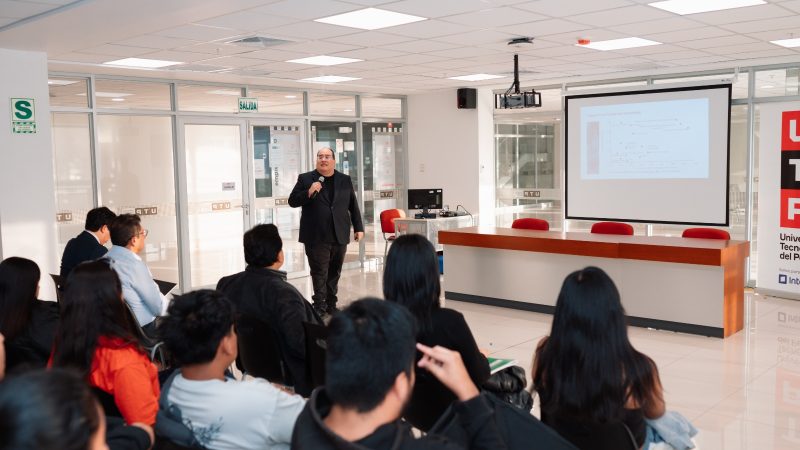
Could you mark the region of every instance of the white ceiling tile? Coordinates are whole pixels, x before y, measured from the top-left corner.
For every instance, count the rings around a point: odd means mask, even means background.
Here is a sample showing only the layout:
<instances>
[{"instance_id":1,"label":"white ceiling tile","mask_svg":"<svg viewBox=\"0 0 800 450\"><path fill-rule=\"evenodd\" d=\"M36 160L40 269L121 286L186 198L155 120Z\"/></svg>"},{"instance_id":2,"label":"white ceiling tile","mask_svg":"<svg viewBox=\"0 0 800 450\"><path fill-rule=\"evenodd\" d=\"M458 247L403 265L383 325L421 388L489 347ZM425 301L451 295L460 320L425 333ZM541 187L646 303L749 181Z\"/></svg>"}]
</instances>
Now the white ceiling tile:
<instances>
[{"instance_id":1,"label":"white ceiling tile","mask_svg":"<svg viewBox=\"0 0 800 450\"><path fill-rule=\"evenodd\" d=\"M258 50L246 53L247 58L266 60L279 62L283 62L292 59L296 59L299 57L307 56L309 54L301 54L301 52L284 51L282 46L277 46L262 50Z\"/></svg>"},{"instance_id":2,"label":"white ceiling tile","mask_svg":"<svg viewBox=\"0 0 800 450\"><path fill-rule=\"evenodd\" d=\"M389 49L411 53L420 53L438 51L456 48L460 45L452 43L430 40L413 40L415 41L410 41L382 46Z\"/></svg>"},{"instance_id":3,"label":"white ceiling tile","mask_svg":"<svg viewBox=\"0 0 800 450\"><path fill-rule=\"evenodd\" d=\"M578 50L583 50L579 53L565 55L559 58L568 61L579 62L583 61L589 63L596 61L614 59L626 56L618 52L612 51L589 51L586 49L580 49Z\"/></svg>"},{"instance_id":4,"label":"white ceiling tile","mask_svg":"<svg viewBox=\"0 0 800 450\"><path fill-rule=\"evenodd\" d=\"M0 27L16 22L18 19L0 17Z\"/></svg>"},{"instance_id":5,"label":"white ceiling tile","mask_svg":"<svg viewBox=\"0 0 800 450\"><path fill-rule=\"evenodd\" d=\"M426 66L413 64L406 65L401 65L385 69L381 72L392 74L421 74L431 72L432 68Z\"/></svg>"},{"instance_id":6,"label":"white ceiling tile","mask_svg":"<svg viewBox=\"0 0 800 450\"><path fill-rule=\"evenodd\" d=\"M734 58L718 55L711 55L705 57L693 58L676 60L668 61L672 64L679 66L697 66L705 64L715 63L719 62L732 61Z\"/></svg>"},{"instance_id":7,"label":"white ceiling tile","mask_svg":"<svg viewBox=\"0 0 800 450\"><path fill-rule=\"evenodd\" d=\"M364 6L371 6L373 7L394 2L395 0L342 0L346 3L349 3Z\"/></svg>"},{"instance_id":8,"label":"white ceiling tile","mask_svg":"<svg viewBox=\"0 0 800 450\"><path fill-rule=\"evenodd\" d=\"M0 3L0 17L17 19L21 19L40 14L58 7L58 5L43 4L26 1L5 0Z\"/></svg>"},{"instance_id":9,"label":"white ceiling tile","mask_svg":"<svg viewBox=\"0 0 800 450\"><path fill-rule=\"evenodd\" d=\"M479 57L483 55L491 55L497 52L494 50L477 47L459 47L455 48L427 53L425 54L445 58L468 58Z\"/></svg>"},{"instance_id":10,"label":"white ceiling tile","mask_svg":"<svg viewBox=\"0 0 800 450\"><path fill-rule=\"evenodd\" d=\"M182 51L161 50L141 55L143 58L152 59L171 61L189 62L200 61L198 60L209 59L207 54Z\"/></svg>"},{"instance_id":11,"label":"white ceiling tile","mask_svg":"<svg viewBox=\"0 0 800 450\"><path fill-rule=\"evenodd\" d=\"M384 46L402 42L408 42L413 39L409 37L383 33L378 31L365 31L347 35L334 37L327 39L327 41L346 44L366 47L369 46Z\"/></svg>"},{"instance_id":12,"label":"white ceiling tile","mask_svg":"<svg viewBox=\"0 0 800 450\"><path fill-rule=\"evenodd\" d=\"M656 53L645 56L649 59L656 61L669 61L704 57L709 56L709 53L703 51L697 50L685 50L683 51L672 52L662 53Z\"/></svg>"},{"instance_id":13,"label":"white ceiling tile","mask_svg":"<svg viewBox=\"0 0 800 450\"><path fill-rule=\"evenodd\" d=\"M498 8L486 9L478 11L450 16L440 19L445 21L482 28L493 27L500 27L531 22L546 19L548 17L521 10L515 9L511 7L502 7Z\"/></svg>"},{"instance_id":14,"label":"white ceiling tile","mask_svg":"<svg viewBox=\"0 0 800 450\"><path fill-rule=\"evenodd\" d=\"M91 63L98 64L119 59L119 57L112 55L86 54L88 53L73 52L75 53L71 53L61 54L54 57L51 59L58 61L65 61L81 63Z\"/></svg>"},{"instance_id":15,"label":"white ceiling tile","mask_svg":"<svg viewBox=\"0 0 800 450\"><path fill-rule=\"evenodd\" d=\"M800 0L793 0L789 1L785 1L780 3L779 6L787 9L794 12L800 13Z\"/></svg>"},{"instance_id":16,"label":"white ceiling tile","mask_svg":"<svg viewBox=\"0 0 800 450\"><path fill-rule=\"evenodd\" d=\"M405 36L419 39L430 38L468 32L474 30L469 27L463 25L455 24L438 20L428 20L387 28L383 30L387 33Z\"/></svg>"},{"instance_id":17,"label":"white ceiling tile","mask_svg":"<svg viewBox=\"0 0 800 450\"><path fill-rule=\"evenodd\" d=\"M370 70L379 70L388 71L393 68L398 67L403 67L399 64L393 63L390 61L363 61L350 64L357 69Z\"/></svg>"},{"instance_id":18,"label":"white ceiling tile","mask_svg":"<svg viewBox=\"0 0 800 450\"><path fill-rule=\"evenodd\" d=\"M781 7L769 4L760 5L712 12L695 14L691 15L691 19L701 22L714 25L729 24L739 22L786 17L787 11Z\"/></svg>"},{"instance_id":19,"label":"white ceiling tile","mask_svg":"<svg viewBox=\"0 0 800 450\"><path fill-rule=\"evenodd\" d=\"M299 20L275 15L261 14L249 11L244 11L225 15L198 22L199 24L226 28L247 31L263 30L272 27L278 27L293 23L297 23Z\"/></svg>"},{"instance_id":20,"label":"white ceiling tile","mask_svg":"<svg viewBox=\"0 0 800 450\"><path fill-rule=\"evenodd\" d=\"M712 54L736 56L740 53L769 52L781 48L767 42L753 42L755 43L741 44L737 45L719 46L703 49L707 52Z\"/></svg>"},{"instance_id":21,"label":"white ceiling tile","mask_svg":"<svg viewBox=\"0 0 800 450\"><path fill-rule=\"evenodd\" d=\"M545 57L553 57L557 58L561 57L565 57L569 55L588 55L595 51L571 45L562 45L564 46L559 46L541 49L537 49L529 52L526 52L532 56Z\"/></svg>"},{"instance_id":22,"label":"white ceiling tile","mask_svg":"<svg viewBox=\"0 0 800 450\"><path fill-rule=\"evenodd\" d=\"M185 25L166 29L153 33L156 35L177 38L187 39L204 42L218 40L239 35L242 32L230 28L226 28L202 25L194 24Z\"/></svg>"},{"instance_id":23,"label":"white ceiling tile","mask_svg":"<svg viewBox=\"0 0 800 450\"><path fill-rule=\"evenodd\" d=\"M128 46L108 44L79 50L84 53L107 55L111 55L123 57L131 57L151 53L157 49L152 48L136 47Z\"/></svg>"},{"instance_id":24,"label":"white ceiling tile","mask_svg":"<svg viewBox=\"0 0 800 450\"><path fill-rule=\"evenodd\" d=\"M747 36L757 40L766 42L774 40L787 39L798 37L798 35L791 30L793 29L783 30L772 30L761 32L752 33L748 33Z\"/></svg>"},{"instance_id":25,"label":"white ceiling tile","mask_svg":"<svg viewBox=\"0 0 800 450\"><path fill-rule=\"evenodd\" d=\"M333 53L359 49L361 47L357 46L323 41L308 41L308 42L285 44L275 47L281 51L292 52L307 53L317 55L327 55Z\"/></svg>"},{"instance_id":26,"label":"white ceiling tile","mask_svg":"<svg viewBox=\"0 0 800 450\"><path fill-rule=\"evenodd\" d=\"M560 19L552 19L550 20L539 21L527 24L507 26L502 29L503 32L515 34L519 36L534 37L538 37L575 31L591 29L592 25L587 25Z\"/></svg>"},{"instance_id":27,"label":"white ceiling tile","mask_svg":"<svg viewBox=\"0 0 800 450\"><path fill-rule=\"evenodd\" d=\"M766 20L758 20L743 22L739 22L734 24L724 25L720 25L720 27L737 33L748 33L773 30L786 29L797 29L800 18L796 15L785 17Z\"/></svg>"},{"instance_id":28,"label":"white ceiling tile","mask_svg":"<svg viewBox=\"0 0 800 450\"><path fill-rule=\"evenodd\" d=\"M353 28L352 28L310 21L307 21L300 24L272 28L268 30L271 34L277 37L286 36L293 38L307 40L323 39L355 33Z\"/></svg>"},{"instance_id":29,"label":"white ceiling tile","mask_svg":"<svg viewBox=\"0 0 800 450\"><path fill-rule=\"evenodd\" d=\"M177 48L174 50L202 53L217 56L223 56L246 53L253 52L253 48L243 46L219 43L203 43Z\"/></svg>"},{"instance_id":30,"label":"white ceiling tile","mask_svg":"<svg viewBox=\"0 0 800 450\"><path fill-rule=\"evenodd\" d=\"M648 6L638 5L618 8L590 13L570 16L568 20L598 27L606 27L629 23L670 18L674 17L673 14Z\"/></svg>"},{"instance_id":31,"label":"white ceiling tile","mask_svg":"<svg viewBox=\"0 0 800 450\"><path fill-rule=\"evenodd\" d=\"M655 54L675 52L686 50L686 49L678 45L664 44L663 45L647 46L634 48L624 49L613 52L623 56L637 56L642 55L646 56ZM605 53L611 53L610 51Z\"/></svg>"},{"instance_id":32,"label":"white ceiling tile","mask_svg":"<svg viewBox=\"0 0 800 450\"><path fill-rule=\"evenodd\" d=\"M480 0L404 0L384 5L380 8L382 9L415 15L428 18L435 18L460 14L475 11L483 10L492 7L486 3Z\"/></svg>"},{"instance_id":33,"label":"white ceiling tile","mask_svg":"<svg viewBox=\"0 0 800 450\"><path fill-rule=\"evenodd\" d=\"M197 61L203 64L217 65L226 67L239 68L256 66L264 64L263 60L254 59L237 56L225 56L223 57L213 58Z\"/></svg>"},{"instance_id":34,"label":"white ceiling tile","mask_svg":"<svg viewBox=\"0 0 800 450\"><path fill-rule=\"evenodd\" d=\"M459 45L486 45L499 44L506 45L510 40L521 36L493 30L476 30L468 33L463 33L440 37L436 40Z\"/></svg>"},{"instance_id":35,"label":"white ceiling tile","mask_svg":"<svg viewBox=\"0 0 800 450\"><path fill-rule=\"evenodd\" d=\"M548 41L564 45L574 46L580 38L588 39L592 41L601 41L629 37L629 36L612 30L601 28L596 28L589 30L585 30L578 32L570 32L558 34L552 34L546 37ZM585 51L590 49L581 49Z\"/></svg>"},{"instance_id":36,"label":"white ceiling tile","mask_svg":"<svg viewBox=\"0 0 800 450\"><path fill-rule=\"evenodd\" d=\"M683 47L694 49L704 49L716 47L721 47L757 43L757 40L743 35L734 35L730 36L727 36L681 42L679 45Z\"/></svg>"},{"instance_id":37,"label":"white ceiling tile","mask_svg":"<svg viewBox=\"0 0 800 450\"><path fill-rule=\"evenodd\" d=\"M272 61L268 62L260 61L262 64L251 66L250 69L254 69L263 70L271 72L288 72L297 70L299 68L297 64L293 63L289 63L276 61Z\"/></svg>"},{"instance_id":38,"label":"white ceiling tile","mask_svg":"<svg viewBox=\"0 0 800 450\"><path fill-rule=\"evenodd\" d=\"M360 6L332 0L285 0L260 7L254 8L250 11L268 15L275 15L304 20L311 20L339 14L361 9Z\"/></svg>"},{"instance_id":39,"label":"white ceiling tile","mask_svg":"<svg viewBox=\"0 0 800 450\"><path fill-rule=\"evenodd\" d=\"M664 43L676 43L680 46L683 41L690 41L714 38L724 36L729 36L733 34L732 32L719 28L710 26L697 28L687 30L650 34L642 37Z\"/></svg>"},{"instance_id":40,"label":"white ceiling tile","mask_svg":"<svg viewBox=\"0 0 800 450\"><path fill-rule=\"evenodd\" d=\"M632 66L635 66L648 63L649 61L640 57L623 57L621 58L616 58L605 60L593 61L591 65L599 67L611 67L628 68Z\"/></svg>"},{"instance_id":41,"label":"white ceiling tile","mask_svg":"<svg viewBox=\"0 0 800 450\"><path fill-rule=\"evenodd\" d=\"M198 41L186 39L176 38L154 35L144 35L115 42L115 44L133 46L146 47L156 49L173 49L199 43Z\"/></svg>"},{"instance_id":42,"label":"white ceiling tile","mask_svg":"<svg viewBox=\"0 0 800 450\"><path fill-rule=\"evenodd\" d=\"M673 17L669 18L632 23L619 25L614 27L615 31L633 36L641 36L657 33L698 28L706 25L683 17Z\"/></svg>"},{"instance_id":43,"label":"white ceiling tile","mask_svg":"<svg viewBox=\"0 0 800 450\"><path fill-rule=\"evenodd\" d=\"M405 55L408 53L391 50L387 48L365 48L361 49L335 53L329 56L335 56L359 59L367 61L377 59L393 58Z\"/></svg>"},{"instance_id":44,"label":"white ceiling tile","mask_svg":"<svg viewBox=\"0 0 800 450\"><path fill-rule=\"evenodd\" d=\"M406 55L392 56L389 60L392 62L403 64L424 64L436 61L439 61L443 59L442 57L425 54L404 54Z\"/></svg>"},{"instance_id":45,"label":"white ceiling tile","mask_svg":"<svg viewBox=\"0 0 800 450\"><path fill-rule=\"evenodd\" d=\"M470 66L476 63L470 60L462 59L445 59L447 60L433 61L423 64L424 66L429 67L436 69L456 69Z\"/></svg>"},{"instance_id":46,"label":"white ceiling tile","mask_svg":"<svg viewBox=\"0 0 800 450\"><path fill-rule=\"evenodd\" d=\"M630 2L626 0L603 0L581 1L547 0L538 0L514 5L515 8L519 8L553 17L564 17L619 7L630 6Z\"/></svg>"}]
</instances>

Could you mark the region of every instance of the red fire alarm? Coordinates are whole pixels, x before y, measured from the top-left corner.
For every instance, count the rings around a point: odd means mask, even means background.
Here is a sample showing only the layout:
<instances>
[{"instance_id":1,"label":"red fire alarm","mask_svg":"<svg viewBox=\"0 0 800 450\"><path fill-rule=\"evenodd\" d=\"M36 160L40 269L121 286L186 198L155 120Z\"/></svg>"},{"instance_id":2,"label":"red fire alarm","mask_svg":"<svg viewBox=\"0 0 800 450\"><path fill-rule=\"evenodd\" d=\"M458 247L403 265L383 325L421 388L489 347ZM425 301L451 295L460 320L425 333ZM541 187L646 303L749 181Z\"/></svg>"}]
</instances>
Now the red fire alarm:
<instances>
[{"instance_id":1,"label":"red fire alarm","mask_svg":"<svg viewBox=\"0 0 800 450\"><path fill-rule=\"evenodd\" d=\"M587 45L590 43L590 39L583 38L579 38L577 41L577 44L580 45Z\"/></svg>"}]
</instances>

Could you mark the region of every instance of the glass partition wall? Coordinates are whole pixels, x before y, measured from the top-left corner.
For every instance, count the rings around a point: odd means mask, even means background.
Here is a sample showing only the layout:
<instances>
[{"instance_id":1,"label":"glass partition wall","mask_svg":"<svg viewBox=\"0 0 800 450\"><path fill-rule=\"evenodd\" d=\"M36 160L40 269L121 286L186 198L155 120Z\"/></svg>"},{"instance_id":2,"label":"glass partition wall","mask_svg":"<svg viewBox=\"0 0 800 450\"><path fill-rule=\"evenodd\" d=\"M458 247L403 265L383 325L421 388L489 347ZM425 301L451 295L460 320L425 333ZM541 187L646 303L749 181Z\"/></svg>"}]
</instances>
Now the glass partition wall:
<instances>
[{"instance_id":1,"label":"glass partition wall","mask_svg":"<svg viewBox=\"0 0 800 450\"><path fill-rule=\"evenodd\" d=\"M533 110L495 110L496 212L497 226L510 226L514 219L522 217L538 217L548 220L552 229L568 231L589 231L592 221L565 220L563 208L560 203L563 196L563 128L560 122L563 108L562 95L599 89L623 89L628 86L638 86L730 80L733 84L731 107L729 175L729 225L726 229L733 239L742 239L751 241L751 254L749 264L749 284L753 284L757 264L755 253L757 246L756 225L758 214L758 163L760 115L759 106L764 103L800 100L800 68L796 64L723 70L618 80L608 80L559 86L537 86L543 93L543 108ZM679 236L686 226L637 223L633 225L637 235ZM551 186L546 159L553 156L553 181Z\"/></svg>"},{"instance_id":2,"label":"glass partition wall","mask_svg":"<svg viewBox=\"0 0 800 450\"><path fill-rule=\"evenodd\" d=\"M404 160L388 158L403 154L403 97L374 97L272 88L172 82L73 74L52 74L50 78L59 255L67 241L81 231L87 210L102 204L119 213L138 213L149 232L145 249L141 255L157 278L178 283L177 293L215 285L220 277L243 270L242 232L259 223L273 223L280 229L285 257L284 269L293 277L307 275L308 269L302 245L298 240L300 210L288 207L288 197L299 173L314 169L313 153L321 144L337 150L337 169L352 176L369 238L349 246L347 261L355 268L383 253L375 251L377 207L396 205L390 202L375 203L373 196L393 190L392 199L399 199L405 182ZM260 112L239 113L237 97L257 97ZM375 166L382 176L394 178L375 188ZM380 161L374 161L373 148L380 148ZM365 118L362 109L372 117L388 117L380 120Z\"/></svg>"}]
</instances>

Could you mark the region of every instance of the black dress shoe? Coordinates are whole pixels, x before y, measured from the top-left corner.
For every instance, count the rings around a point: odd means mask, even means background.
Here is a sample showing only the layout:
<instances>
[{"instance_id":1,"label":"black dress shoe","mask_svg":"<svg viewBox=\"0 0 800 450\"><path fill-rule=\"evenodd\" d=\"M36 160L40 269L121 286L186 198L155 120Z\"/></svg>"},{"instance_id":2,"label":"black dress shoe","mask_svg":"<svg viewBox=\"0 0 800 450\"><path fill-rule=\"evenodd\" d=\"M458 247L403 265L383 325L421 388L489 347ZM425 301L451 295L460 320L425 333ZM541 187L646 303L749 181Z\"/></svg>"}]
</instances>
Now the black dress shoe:
<instances>
[{"instance_id":1,"label":"black dress shoe","mask_svg":"<svg viewBox=\"0 0 800 450\"><path fill-rule=\"evenodd\" d=\"M325 305L320 305L314 304L312 306L314 310L321 319L323 319L327 316L329 315L327 308Z\"/></svg>"}]
</instances>

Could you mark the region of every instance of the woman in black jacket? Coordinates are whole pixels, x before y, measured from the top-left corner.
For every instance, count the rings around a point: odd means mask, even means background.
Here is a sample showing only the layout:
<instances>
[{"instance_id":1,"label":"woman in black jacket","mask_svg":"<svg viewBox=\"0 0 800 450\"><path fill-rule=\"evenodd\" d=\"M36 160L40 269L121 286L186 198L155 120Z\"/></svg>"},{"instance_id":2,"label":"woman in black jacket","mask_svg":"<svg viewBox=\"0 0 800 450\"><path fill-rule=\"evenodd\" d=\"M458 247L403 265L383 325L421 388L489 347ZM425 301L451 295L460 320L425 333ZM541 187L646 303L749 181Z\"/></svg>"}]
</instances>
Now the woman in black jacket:
<instances>
[{"instance_id":1,"label":"woman in black jacket","mask_svg":"<svg viewBox=\"0 0 800 450\"><path fill-rule=\"evenodd\" d=\"M437 258L433 245L422 235L410 234L399 237L392 245L388 253L383 278L383 291L385 299L406 306L416 318L418 327L418 342L430 347L441 346L459 352L473 382L480 387L490 376L488 361L478 348L474 338L462 314L454 310L441 307L439 299L441 291ZM417 370L415 387L404 417L413 425L421 430L428 431L449 405L455 400L455 395L425 370Z\"/></svg>"},{"instance_id":2,"label":"woman in black jacket","mask_svg":"<svg viewBox=\"0 0 800 450\"><path fill-rule=\"evenodd\" d=\"M51 352L59 315L58 306L55 302L37 300L39 287L40 271L36 263L28 259L17 257L10 257L0 262L0 331L5 337L5 343L8 371L45 367Z\"/></svg>"}]
</instances>

